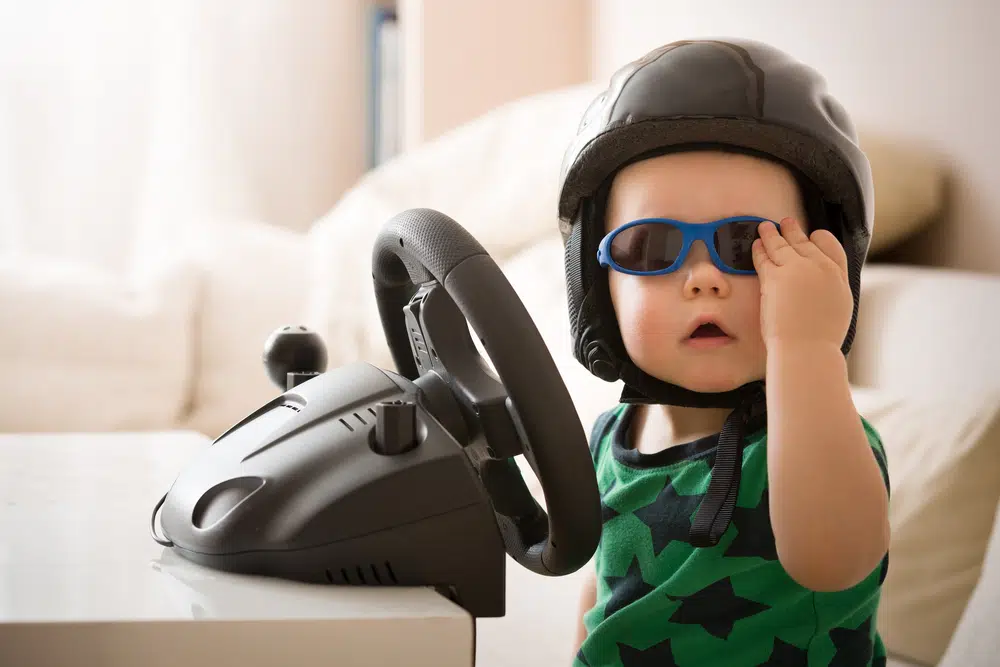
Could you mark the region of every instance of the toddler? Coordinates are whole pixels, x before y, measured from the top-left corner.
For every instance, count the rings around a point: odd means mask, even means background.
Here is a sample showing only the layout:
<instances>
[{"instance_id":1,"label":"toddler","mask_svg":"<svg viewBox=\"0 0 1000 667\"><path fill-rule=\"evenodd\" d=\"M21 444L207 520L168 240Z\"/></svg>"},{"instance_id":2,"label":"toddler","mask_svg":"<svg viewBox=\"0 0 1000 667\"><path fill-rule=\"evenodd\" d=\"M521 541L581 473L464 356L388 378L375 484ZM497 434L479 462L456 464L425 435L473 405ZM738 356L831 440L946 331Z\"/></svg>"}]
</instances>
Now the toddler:
<instances>
[{"instance_id":1,"label":"toddler","mask_svg":"<svg viewBox=\"0 0 1000 667\"><path fill-rule=\"evenodd\" d=\"M887 563L889 476L878 432L857 413L850 391L846 361L857 319L861 275L874 220L871 172L851 121L817 72L773 47L749 40L703 40L670 43L621 68L586 112L564 162L559 209L564 242L570 320L577 359L602 380L624 382L620 402L597 419L589 440L601 494L604 527L592 577L584 590L576 665L594 667L864 667L885 665L885 650L874 624Z\"/></svg>"}]
</instances>

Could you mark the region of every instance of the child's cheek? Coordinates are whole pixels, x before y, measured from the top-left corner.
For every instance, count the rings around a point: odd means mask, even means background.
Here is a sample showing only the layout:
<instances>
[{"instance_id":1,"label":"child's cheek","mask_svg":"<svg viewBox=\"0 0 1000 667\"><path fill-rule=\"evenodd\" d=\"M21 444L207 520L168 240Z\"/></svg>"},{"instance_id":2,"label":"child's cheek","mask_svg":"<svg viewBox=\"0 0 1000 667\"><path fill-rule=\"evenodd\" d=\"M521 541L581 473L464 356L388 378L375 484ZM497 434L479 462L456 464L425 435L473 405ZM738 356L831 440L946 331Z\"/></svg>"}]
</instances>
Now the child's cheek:
<instances>
[{"instance_id":1,"label":"child's cheek","mask_svg":"<svg viewBox=\"0 0 1000 667\"><path fill-rule=\"evenodd\" d=\"M760 336L760 311L761 303L759 283L755 280L748 280L735 283L733 287L732 298L735 314L739 320L739 324L744 337Z\"/></svg>"},{"instance_id":2,"label":"child's cheek","mask_svg":"<svg viewBox=\"0 0 1000 667\"><path fill-rule=\"evenodd\" d=\"M620 330L626 346L639 345L646 341L646 345L662 342L664 336L676 338L681 335L681 327L676 316L676 308L670 307L676 303L676 297L671 297L665 280L660 280L630 276L626 274L614 273L609 279L610 292Z\"/></svg>"}]
</instances>

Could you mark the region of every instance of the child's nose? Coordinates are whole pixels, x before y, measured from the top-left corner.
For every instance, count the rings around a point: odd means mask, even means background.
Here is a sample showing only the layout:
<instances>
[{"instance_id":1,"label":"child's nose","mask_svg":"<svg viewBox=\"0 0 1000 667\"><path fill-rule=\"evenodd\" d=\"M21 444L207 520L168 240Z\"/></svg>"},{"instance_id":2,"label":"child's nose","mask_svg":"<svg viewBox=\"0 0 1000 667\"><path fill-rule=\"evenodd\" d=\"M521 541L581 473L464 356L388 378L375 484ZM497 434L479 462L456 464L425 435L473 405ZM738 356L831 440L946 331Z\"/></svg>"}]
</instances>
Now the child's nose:
<instances>
[{"instance_id":1,"label":"child's nose","mask_svg":"<svg viewBox=\"0 0 1000 667\"><path fill-rule=\"evenodd\" d=\"M708 293L718 296L727 296L729 292L729 284L724 273L715 265L704 243L700 240L693 243L681 269L685 273L684 293L687 298L692 298L701 294Z\"/></svg>"}]
</instances>

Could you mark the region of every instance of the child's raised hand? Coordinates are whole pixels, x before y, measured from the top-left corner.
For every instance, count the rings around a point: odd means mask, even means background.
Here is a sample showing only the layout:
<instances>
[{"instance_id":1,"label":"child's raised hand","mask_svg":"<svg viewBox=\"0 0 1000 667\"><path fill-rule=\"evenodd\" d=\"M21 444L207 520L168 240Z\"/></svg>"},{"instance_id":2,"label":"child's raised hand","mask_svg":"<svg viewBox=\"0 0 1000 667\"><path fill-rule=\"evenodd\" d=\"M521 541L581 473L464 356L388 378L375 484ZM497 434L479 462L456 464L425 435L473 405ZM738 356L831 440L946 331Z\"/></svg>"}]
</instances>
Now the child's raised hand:
<instances>
[{"instance_id":1,"label":"child's raised hand","mask_svg":"<svg viewBox=\"0 0 1000 667\"><path fill-rule=\"evenodd\" d=\"M850 325L853 309L853 296L849 285L846 253L834 235L827 230L817 230L807 237L799 221L786 217L781 223L781 233L771 222L764 222L758 227L760 238L753 243L753 259L761 284L761 325L764 342L768 347L795 343L830 344L840 348Z\"/></svg>"}]
</instances>

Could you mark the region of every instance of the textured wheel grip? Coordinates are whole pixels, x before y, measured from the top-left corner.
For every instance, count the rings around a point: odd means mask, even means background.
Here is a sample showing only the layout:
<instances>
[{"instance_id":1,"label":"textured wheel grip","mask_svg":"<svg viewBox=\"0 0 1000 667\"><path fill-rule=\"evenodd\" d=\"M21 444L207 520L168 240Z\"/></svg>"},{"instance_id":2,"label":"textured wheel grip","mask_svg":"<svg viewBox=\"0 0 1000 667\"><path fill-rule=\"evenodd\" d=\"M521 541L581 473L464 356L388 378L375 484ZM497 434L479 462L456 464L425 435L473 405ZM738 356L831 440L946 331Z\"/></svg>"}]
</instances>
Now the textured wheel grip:
<instances>
[{"instance_id":1,"label":"textured wheel grip","mask_svg":"<svg viewBox=\"0 0 1000 667\"><path fill-rule=\"evenodd\" d=\"M378 236L373 253L373 275L382 325L399 372L413 380L417 375L402 311L419 284L434 280L445 289L483 343L520 418L528 441L523 444L543 487L548 513L540 508L527 491L516 465L487 466L481 473L493 472L483 481L504 485L510 497L524 505L513 517L496 514L507 552L522 565L541 575L564 575L579 569L592 557L601 536L601 519L599 494L585 434L574 404L542 338L522 302L498 266L474 237L447 215L428 209L413 209L390 218Z\"/></svg>"},{"instance_id":2,"label":"textured wheel grip","mask_svg":"<svg viewBox=\"0 0 1000 667\"><path fill-rule=\"evenodd\" d=\"M384 333L398 373L413 381L420 374L410 351L409 338L402 312L415 291L415 286L434 280L442 284L453 268L469 257L487 253L477 240L449 216L431 209L417 208L401 212L386 222L376 238L373 250L372 270L377 304Z\"/></svg>"},{"instance_id":3,"label":"textured wheel grip","mask_svg":"<svg viewBox=\"0 0 1000 667\"><path fill-rule=\"evenodd\" d=\"M384 289L416 285L434 279L443 284L449 272L462 261L473 255L488 254L479 242L455 221L444 214L430 209L418 208L404 211L391 218L385 225L376 239L373 254L373 277L376 287Z\"/></svg>"}]
</instances>

